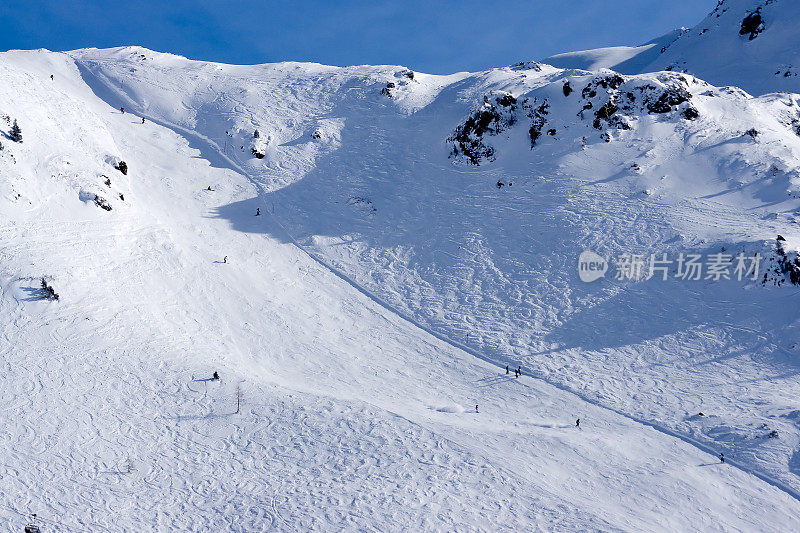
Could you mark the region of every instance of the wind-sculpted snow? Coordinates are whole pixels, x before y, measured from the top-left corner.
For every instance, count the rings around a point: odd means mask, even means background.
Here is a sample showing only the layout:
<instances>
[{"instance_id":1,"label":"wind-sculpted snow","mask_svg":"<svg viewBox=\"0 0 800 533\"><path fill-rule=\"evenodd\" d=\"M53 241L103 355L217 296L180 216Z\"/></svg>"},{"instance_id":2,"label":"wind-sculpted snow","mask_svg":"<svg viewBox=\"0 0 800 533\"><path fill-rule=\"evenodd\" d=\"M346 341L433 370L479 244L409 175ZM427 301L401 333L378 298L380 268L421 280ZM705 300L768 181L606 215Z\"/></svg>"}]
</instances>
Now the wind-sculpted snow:
<instances>
[{"instance_id":1,"label":"wind-sculpted snow","mask_svg":"<svg viewBox=\"0 0 800 533\"><path fill-rule=\"evenodd\" d=\"M468 75L432 76L393 66L338 68L306 64L235 66L199 62L138 48L70 52L11 52L0 55L0 114L19 121L23 143L3 140L0 162L0 359L5 377L0 394L6 413L0 457L0 516L17 528L35 511L48 531L341 530L786 530L800 524L795 299L788 272L772 270L773 281L616 281L611 273L589 285L578 280L577 257L586 248L605 258L620 253L759 252L777 262L800 245L794 214L800 139L792 129L799 102L787 94L756 98L676 73L634 76L561 70L532 62ZM473 117L463 135L495 150L478 165L451 154L450 136Z\"/></svg>"}]
</instances>

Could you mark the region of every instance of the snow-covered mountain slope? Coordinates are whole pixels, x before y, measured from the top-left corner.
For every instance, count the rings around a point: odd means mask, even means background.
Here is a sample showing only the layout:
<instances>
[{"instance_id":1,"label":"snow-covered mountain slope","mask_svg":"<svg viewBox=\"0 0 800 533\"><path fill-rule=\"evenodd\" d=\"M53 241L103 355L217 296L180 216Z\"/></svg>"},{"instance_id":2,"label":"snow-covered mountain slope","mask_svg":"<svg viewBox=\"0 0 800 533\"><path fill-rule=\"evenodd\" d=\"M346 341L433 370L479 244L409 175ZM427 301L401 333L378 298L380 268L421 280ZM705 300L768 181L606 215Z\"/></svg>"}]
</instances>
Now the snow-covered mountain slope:
<instances>
[{"instance_id":1,"label":"snow-covered mountain slope","mask_svg":"<svg viewBox=\"0 0 800 533\"><path fill-rule=\"evenodd\" d=\"M800 93L800 33L796 30L800 15L800 4L794 0L718 0L718 5L705 19L690 29L678 30L639 46L605 48L560 54L541 60L546 63L563 68L610 68L624 74L637 74L665 70L689 73L717 86L730 85L739 87L754 95L776 92Z\"/></svg>"},{"instance_id":2,"label":"snow-covered mountain slope","mask_svg":"<svg viewBox=\"0 0 800 533\"><path fill-rule=\"evenodd\" d=\"M793 131L798 97L751 97L674 73L628 77L526 64L469 75L429 76L397 67L334 68L301 63L241 67L191 61L138 48L70 53L12 52L0 55L0 113L21 126L23 143L4 139L0 159L0 288L5 452L0 454L0 513L11 525L38 511L49 530L569 530L783 530L800 523L796 355L794 286L749 282L667 281L580 283L576 256L585 246L601 253L735 249L772 254L778 233L791 245L800 239L793 219L800 140ZM40 287L41 277L61 297L53 302ZM522 379L505 373L508 364L523 366Z\"/></svg>"},{"instance_id":3,"label":"snow-covered mountain slope","mask_svg":"<svg viewBox=\"0 0 800 533\"><path fill-rule=\"evenodd\" d=\"M560 68L574 69L595 70L607 68L614 69L619 72L628 74L646 72L645 67L651 63L661 54L663 49L673 42L684 30L675 30L639 46L618 46L562 53L544 58L540 62Z\"/></svg>"},{"instance_id":4,"label":"snow-covered mountain slope","mask_svg":"<svg viewBox=\"0 0 800 533\"><path fill-rule=\"evenodd\" d=\"M736 85L755 95L773 92L789 92L800 93L800 33L796 30L800 16L800 4L794 0L720 0L717 6L704 20L670 44L653 62L642 67L638 72L645 72L665 69L688 72L716 85Z\"/></svg>"}]
</instances>

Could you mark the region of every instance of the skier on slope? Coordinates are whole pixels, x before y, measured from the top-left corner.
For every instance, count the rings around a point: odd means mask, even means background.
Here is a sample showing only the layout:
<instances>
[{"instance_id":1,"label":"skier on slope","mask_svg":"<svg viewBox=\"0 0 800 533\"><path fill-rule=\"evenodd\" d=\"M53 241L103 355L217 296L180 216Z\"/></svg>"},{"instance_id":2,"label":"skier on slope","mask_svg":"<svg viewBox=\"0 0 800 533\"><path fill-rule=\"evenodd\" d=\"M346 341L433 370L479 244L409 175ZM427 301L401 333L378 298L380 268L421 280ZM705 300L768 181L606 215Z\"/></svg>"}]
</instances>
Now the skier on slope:
<instances>
[{"instance_id":1,"label":"skier on slope","mask_svg":"<svg viewBox=\"0 0 800 533\"><path fill-rule=\"evenodd\" d=\"M260 208L257 208L256 215L254 216L260 216L261 212L260 214Z\"/></svg>"},{"instance_id":2,"label":"skier on slope","mask_svg":"<svg viewBox=\"0 0 800 533\"><path fill-rule=\"evenodd\" d=\"M213 375L213 379L215 380L219 380L220 379L219 375L217 371L214 371Z\"/></svg>"},{"instance_id":3,"label":"skier on slope","mask_svg":"<svg viewBox=\"0 0 800 533\"><path fill-rule=\"evenodd\" d=\"M507 364L506 369L506 374L509 374L509 367Z\"/></svg>"},{"instance_id":4,"label":"skier on slope","mask_svg":"<svg viewBox=\"0 0 800 533\"><path fill-rule=\"evenodd\" d=\"M720 459L721 463L725 463L725 460L724 453L720 453Z\"/></svg>"},{"instance_id":5,"label":"skier on slope","mask_svg":"<svg viewBox=\"0 0 800 533\"><path fill-rule=\"evenodd\" d=\"M579 428L580 426L580 421L579 417L576 421L576 427Z\"/></svg>"},{"instance_id":6,"label":"skier on slope","mask_svg":"<svg viewBox=\"0 0 800 533\"><path fill-rule=\"evenodd\" d=\"M224 256L223 263L227 264L227 256Z\"/></svg>"},{"instance_id":7,"label":"skier on slope","mask_svg":"<svg viewBox=\"0 0 800 533\"><path fill-rule=\"evenodd\" d=\"M518 366L518 373L520 377L522 373L521 369L521 366Z\"/></svg>"},{"instance_id":8,"label":"skier on slope","mask_svg":"<svg viewBox=\"0 0 800 533\"><path fill-rule=\"evenodd\" d=\"M476 410L475 408L477 414L479 412L478 409L478 404L476 404Z\"/></svg>"},{"instance_id":9,"label":"skier on slope","mask_svg":"<svg viewBox=\"0 0 800 533\"><path fill-rule=\"evenodd\" d=\"M145 118L143 116L142 118L142 124L146 123L145 122Z\"/></svg>"},{"instance_id":10,"label":"skier on slope","mask_svg":"<svg viewBox=\"0 0 800 533\"><path fill-rule=\"evenodd\" d=\"M124 112L124 107L119 108L121 109L121 113L124 114L125 110Z\"/></svg>"}]
</instances>

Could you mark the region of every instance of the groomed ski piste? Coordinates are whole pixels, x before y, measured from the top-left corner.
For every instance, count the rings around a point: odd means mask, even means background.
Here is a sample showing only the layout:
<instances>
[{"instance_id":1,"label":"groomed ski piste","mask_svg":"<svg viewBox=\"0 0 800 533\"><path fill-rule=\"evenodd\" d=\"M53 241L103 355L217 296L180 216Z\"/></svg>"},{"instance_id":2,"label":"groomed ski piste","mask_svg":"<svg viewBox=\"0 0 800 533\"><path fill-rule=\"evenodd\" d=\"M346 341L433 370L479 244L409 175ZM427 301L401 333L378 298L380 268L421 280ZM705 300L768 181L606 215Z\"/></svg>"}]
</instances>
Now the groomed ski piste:
<instances>
[{"instance_id":1,"label":"groomed ski piste","mask_svg":"<svg viewBox=\"0 0 800 533\"><path fill-rule=\"evenodd\" d=\"M793 130L800 97L791 94L754 96L675 72L623 76L529 63L477 73L435 77L392 66L338 68L297 62L243 67L194 61L137 47L69 52L15 51L0 54L0 129L8 135L15 119L22 130L22 143L3 137L0 158L0 312L3 426L0 432L0 518L16 531L36 512L44 531L421 531L790 531L800 526L800 412L797 407L797 288L775 271L777 235L794 251L800 138ZM578 279L577 258L585 248L602 254L716 252L722 249L762 253L769 282L746 280L601 280L587 285ZM41 278L60 298L49 299Z\"/></svg>"}]
</instances>

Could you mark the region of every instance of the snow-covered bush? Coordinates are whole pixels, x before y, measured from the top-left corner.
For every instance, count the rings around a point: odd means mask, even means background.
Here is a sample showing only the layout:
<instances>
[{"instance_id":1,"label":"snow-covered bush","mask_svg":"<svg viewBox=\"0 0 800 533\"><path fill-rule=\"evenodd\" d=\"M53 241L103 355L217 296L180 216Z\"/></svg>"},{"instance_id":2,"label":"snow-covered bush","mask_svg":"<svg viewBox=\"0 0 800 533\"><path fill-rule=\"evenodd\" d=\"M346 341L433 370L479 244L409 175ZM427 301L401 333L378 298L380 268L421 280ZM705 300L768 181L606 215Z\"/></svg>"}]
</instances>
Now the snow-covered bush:
<instances>
[{"instance_id":1,"label":"snow-covered bush","mask_svg":"<svg viewBox=\"0 0 800 533\"><path fill-rule=\"evenodd\" d=\"M41 288L45 298L50 300L54 300L59 301L60 297L56 292L52 286L45 277L41 277Z\"/></svg>"},{"instance_id":2,"label":"snow-covered bush","mask_svg":"<svg viewBox=\"0 0 800 533\"><path fill-rule=\"evenodd\" d=\"M253 139L250 144L250 150L252 155L259 159L263 159L266 155L267 147L271 139L271 135L267 135L265 139L262 135L259 130L255 130L253 134Z\"/></svg>"},{"instance_id":3,"label":"snow-covered bush","mask_svg":"<svg viewBox=\"0 0 800 533\"><path fill-rule=\"evenodd\" d=\"M10 140L20 143L22 142L22 134L21 129L18 124L16 119L15 119L12 126L8 136Z\"/></svg>"},{"instance_id":4,"label":"snow-covered bush","mask_svg":"<svg viewBox=\"0 0 800 533\"><path fill-rule=\"evenodd\" d=\"M772 259L772 265L768 267L763 276L762 283L765 284L770 281L779 287L786 279L794 285L800 285L800 254L795 250L790 250L787 246L787 241L782 235L778 235L775 242L775 255Z\"/></svg>"}]
</instances>

